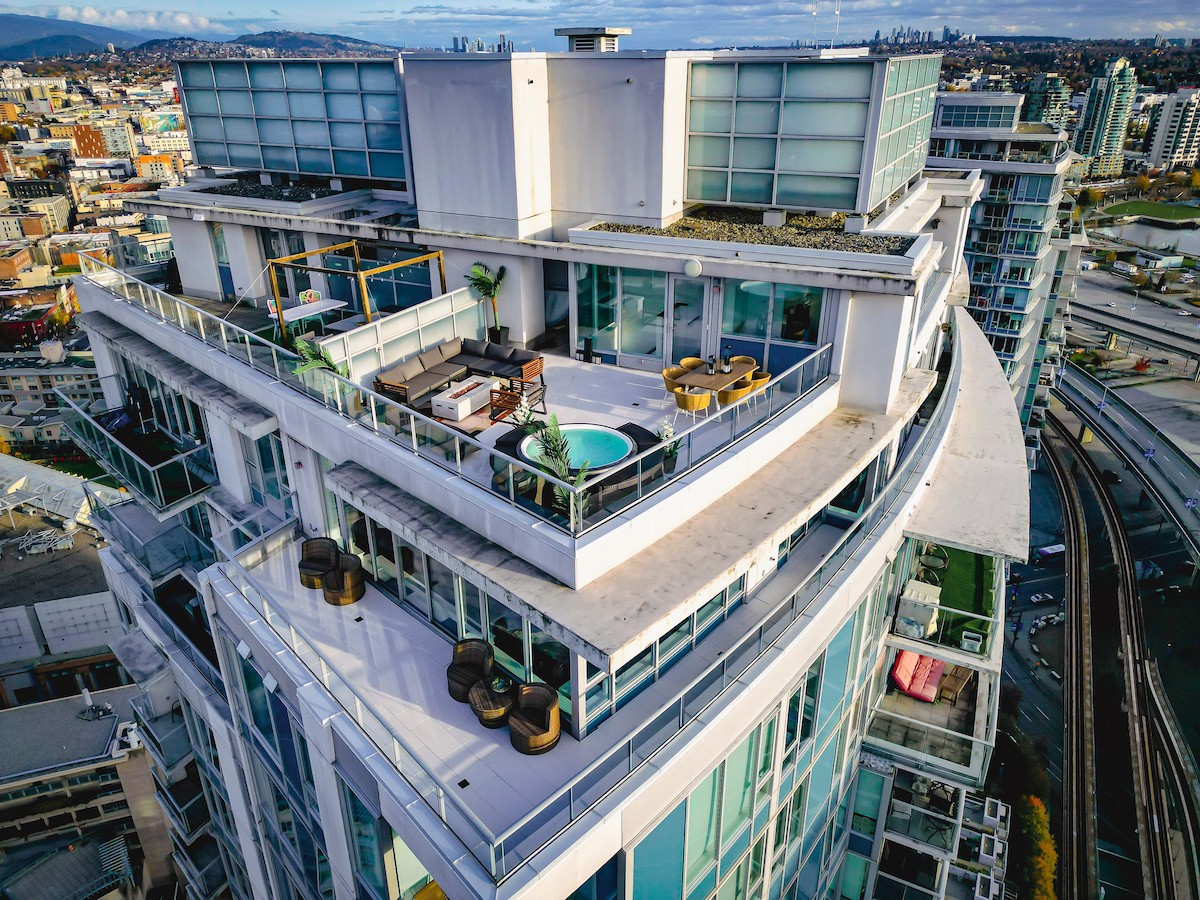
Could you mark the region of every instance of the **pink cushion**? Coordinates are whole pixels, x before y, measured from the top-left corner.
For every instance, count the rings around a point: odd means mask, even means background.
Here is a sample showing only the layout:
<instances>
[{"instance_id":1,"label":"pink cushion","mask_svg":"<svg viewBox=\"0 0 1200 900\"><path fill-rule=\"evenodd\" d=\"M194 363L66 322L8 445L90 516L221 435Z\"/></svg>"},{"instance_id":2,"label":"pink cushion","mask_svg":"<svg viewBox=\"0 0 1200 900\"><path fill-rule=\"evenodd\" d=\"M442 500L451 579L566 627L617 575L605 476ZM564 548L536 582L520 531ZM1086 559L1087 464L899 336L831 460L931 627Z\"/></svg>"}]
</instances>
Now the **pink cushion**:
<instances>
[{"instance_id":1,"label":"pink cushion","mask_svg":"<svg viewBox=\"0 0 1200 900\"><path fill-rule=\"evenodd\" d=\"M933 702L936 698L937 690L945 668L945 663L935 658L917 654L903 649L898 654L891 673L892 680L903 693L926 702Z\"/></svg>"}]
</instances>

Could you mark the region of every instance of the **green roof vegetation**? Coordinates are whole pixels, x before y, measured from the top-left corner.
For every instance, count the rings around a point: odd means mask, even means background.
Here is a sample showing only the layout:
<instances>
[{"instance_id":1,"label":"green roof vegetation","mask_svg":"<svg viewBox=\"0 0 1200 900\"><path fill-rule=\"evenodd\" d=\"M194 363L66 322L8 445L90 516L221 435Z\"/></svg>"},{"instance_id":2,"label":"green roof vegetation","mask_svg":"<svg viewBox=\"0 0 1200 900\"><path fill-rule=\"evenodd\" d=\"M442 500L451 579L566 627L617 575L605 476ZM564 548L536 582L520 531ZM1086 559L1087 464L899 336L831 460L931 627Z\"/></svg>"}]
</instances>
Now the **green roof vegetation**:
<instances>
[{"instance_id":1,"label":"green roof vegetation","mask_svg":"<svg viewBox=\"0 0 1200 900\"><path fill-rule=\"evenodd\" d=\"M1143 200L1135 200L1114 204L1105 208L1103 212L1110 215L1119 216L1142 216L1174 221L1183 221L1191 219L1200 219L1200 207Z\"/></svg>"},{"instance_id":2,"label":"green roof vegetation","mask_svg":"<svg viewBox=\"0 0 1200 900\"><path fill-rule=\"evenodd\" d=\"M948 556L947 567L941 571L941 605L987 617L992 616L994 599L992 594L995 561L990 557L951 548L943 548Z\"/></svg>"}]
</instances>

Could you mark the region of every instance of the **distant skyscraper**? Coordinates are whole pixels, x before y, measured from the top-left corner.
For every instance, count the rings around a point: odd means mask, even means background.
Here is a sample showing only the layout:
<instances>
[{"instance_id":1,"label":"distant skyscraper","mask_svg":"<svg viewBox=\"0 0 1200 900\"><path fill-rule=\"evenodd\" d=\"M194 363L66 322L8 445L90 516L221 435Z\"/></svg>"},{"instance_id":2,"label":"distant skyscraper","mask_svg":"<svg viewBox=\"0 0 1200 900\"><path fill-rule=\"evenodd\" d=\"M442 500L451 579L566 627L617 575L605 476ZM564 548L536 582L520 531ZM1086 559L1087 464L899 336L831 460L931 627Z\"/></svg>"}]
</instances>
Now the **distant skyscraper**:
<instances>
[{"instance_id":1,"label":"distant skyscraper","mask_svg":"<svg viewBox=\"0 0 1200 900\"><path fill-rule=\"evenodd\" d=\"M453 51L458 53L459 49L459 39L456 35L453 38Z\"/></svg>"},{"instance_id":2,"label":"distant skyscraper","mask_svg":"<svg viewBox=\"0 0 1200 900\"><path fill-rule=\"evenodd\" d=\"M1058 73L1039 73L1033 79L1028 88L1027 97L1022 116L1023 120L1031 122L1045 122L1061 125L1065 124L1068 115L1071 92L1067 81Z\"/></svg>"},{"instance_id":3,"label":"distant skyscraper","mask_svg":"<svg viewBox=\"0 0 1200 900\"><path fill-rule=\"evenodd\" d=\"M1146 145L1148 152L1148 161L1151 166L1166 169L1195 166L1200 158L1200 89L1192 88L1183 89L1169 96L1161 103L1150 108Z\"/></svg>"},{"instance_id":4,"label":"distant skyscraper","mask_svg":"<svg viewBox=\"0 0 1200 900\"><path fill-rule=\"evenodd\" d=\"M1088 174L1095 177L1120 175L1123 168L1123 146L1132 104L1137 88L1136 71L1125 57L1120 57L1109 61L1102 73L1093 78L1087 96L1087 101L1074 141L1076 151L1089 158Z\"/></svg>"}]
</instances>

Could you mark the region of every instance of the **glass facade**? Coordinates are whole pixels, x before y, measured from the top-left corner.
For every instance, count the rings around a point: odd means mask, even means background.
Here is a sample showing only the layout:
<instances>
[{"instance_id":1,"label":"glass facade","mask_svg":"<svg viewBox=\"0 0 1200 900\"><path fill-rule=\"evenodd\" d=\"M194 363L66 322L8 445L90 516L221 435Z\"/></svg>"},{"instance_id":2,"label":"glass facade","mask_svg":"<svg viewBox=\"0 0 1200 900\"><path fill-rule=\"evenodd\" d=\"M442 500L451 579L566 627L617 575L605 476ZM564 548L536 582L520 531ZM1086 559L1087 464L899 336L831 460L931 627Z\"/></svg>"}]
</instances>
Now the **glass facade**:
<instances>
[{"instance_id":1,"label":"glass facade","mask_svg":"<svg viewBox=\"0 0 1200 900\"><path fill-rule=\"evenodd\" d=\"M723 761L705 775L671 811L639 841L631 852L632 898L740 900L751 897L814 898L835 887L845 853L857 753L856 727L865 680L857 676L861 636L869 605L865 602L803 675L780 698L779 707L760 722Z\"/></svg>"},{"instance_id":2,"label":"glass facade","mask_svg":"<svg viewBox=\"0 0 1200 900\"><path fill-rule=\"evenodd\" d=\"M939 106L936 127L953 128L976 128L1009 129L1016 125L1016 105L963 105L955 104Z\"/></svg>"},{"instance_id":3,"label":"glass facade","mask_svg":"<svg viewBox=\"0 0 1200 900\"><path fill-rule=\"evenodd\" d=\"M181 61L178 68L196 164L241 167L298 174L331 175L388 180L403 189L407 182L399 77L394 60L243 60Z\"/></svg>"},{"instance_id":4,"label":"glass facade","mask_svg":"<svg viewBox=\"0 0 1200 900\"><path fill-rule=\"evenodd\" d=\"M802 61L798 62L717 62L692 64L688 116L688 162L686 196L690 201L785 207L856 209L875 65L867 61Z\"/></svg>"},{"instance_id":5,"label":"glass facade","mask_svg":"<svg viewBox=\"0 0 1200 900\"><path fill-rule=\"evenodd\" d=\"M723 354L753 356L764 370L779 373L800 361L812 351L796 345L812 346L818 344L824 289L797 285L725 279L722 293L721 342Z\"/></svg>"},{"instance_id":6,"label":"glass facade","mask_svg":"<svg viewBox=\"0 0 1200 900\"><path fill-rule=\"evenodd\" d=\"M894 192L908 183L925 165L941 61L940 57L915 57L888 60L887 75L868 208L873 209Z\"/></svg>"}]
</instances>

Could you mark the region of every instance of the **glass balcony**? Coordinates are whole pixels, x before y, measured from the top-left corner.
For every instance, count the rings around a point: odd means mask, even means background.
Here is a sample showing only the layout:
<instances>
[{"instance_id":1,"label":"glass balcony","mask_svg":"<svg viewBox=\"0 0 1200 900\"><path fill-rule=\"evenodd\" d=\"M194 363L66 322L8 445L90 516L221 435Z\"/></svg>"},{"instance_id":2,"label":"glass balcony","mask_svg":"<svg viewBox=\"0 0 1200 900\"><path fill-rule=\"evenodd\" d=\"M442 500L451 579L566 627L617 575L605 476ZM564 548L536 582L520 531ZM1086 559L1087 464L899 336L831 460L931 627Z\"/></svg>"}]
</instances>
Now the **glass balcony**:
<instances>
[{"instance_id":1,"label":"glass balcony","mask_svg":"<svg viewBox=\"0 0 1200 900\"><path fill-rule=\"evenodd\" d=\"M216 652L210 628L195 589L186 579L177 576L147 594L145 601L141 607L174 644L178 651L192 663L206 680L224 696L224 683L219 671Z\"/></svg>"},{"instance_id":2,"label":"glass balcony","mask_svg":"<svg viewBox=\"0 0 1200 900\"><path fill-rule=\"evenodd\" d=\"M995 600L1003 587L1000 582L1003 572L993 558L926 542L914 547L914 571L898 599L891 629L893 635L909 640L960 651L982 659L989 659L999 632L999 606Z\"/></svg>"},{"instance_id":3,"label":"glass balcony","mask_svg":"<svg viewBox=\"0 0 1200 900\"><path fill-rule=\"evenodd\" d=\"M104 413L97 420L60 391L56 391L64 425L73 439L110 473L159 512L176 511L217 481L208 445L187 446L177 438L152 426L145 429L134 424L119 410Z\"/></svg>"},{"instance_id":4,"label":"glass balcony","mask_svg":"<svg viewBox=\"0 0 1200 900\"><path fill-rule=\"evenodd\" d=\"M210 814L201 787L201 782L196 770L191 768L188 777L168 784L160 772L152 770L157 787L156 798L173 827L175 835L185 844L191 845L204 831L210 822Z\"/></svg>"},{"instance_id":5,"label":"glass balcony","mask_svg":"<svg viewBox=\"0 0 1200 900\"><path fill-rule=\"evenodd\" d=\"M799 413L831 375L832 344L804 351L809 355L780 372L746 401L725 406L689 427L623 461L618 471L595 472L581 484L569 483L516 456L510 456L424 414L329 371L310 371L298 377L294 371L300 358L289 350L87 256L80 257L84 276L98 288L183 331L383 437L405 453L417 455L459 479L470 481L496 498L576 537L651 497L726 452L733 452L765 427ZM203 490L212 479L206 446L164 462L156 458L151 465L80 409L69 402L62 405L69 430L107 467L161 510ZM676 460L672 472L659 463L669 449ZM455 303L454 294L428 300L429 305ZM159 474L154 465L171 468Z\"/></svg>"},{"instance_id":6,"label":"glass balcony","mask_svg":"<svg viewBox=\"0 0 1200 900\"><path fill-rule=\"evenodd\" d=\"M211 836L205 835L190 846L185 848L176 842L173 858L187 879L189 893L202 900L212 900L226 887L226 877L217 842Z\"/></svg>"},{"instance_id":7,"label":"glass balcony","mask_svg":"<svg viewBox=\"0 0 1200 900\"><path fill-rule=\"evenodd\" d=\"M84 487L90 510L91 523L99 529L107 540L142 570L143 581L151 584L175 572L185 569L199 570L211 564L215 558L211 546L178 520L161 522L151 514L130 494L116 500L107 499L88 482Z\"/></svg>"},{"instance_id":8,"label":"glass balcony","mask_svg":"<svg viewBox=\"0 0 1200 900\"><path fill-rule=\"evenodd\" d=\"M185 765L192 757L192 747L181 712L175 711L156 716L150 706L149 699L143 695L131 700L131 705L141 736L149 754L160 769L169 776Z\"/></svg>"},{"instance_id":9,"label":"glass balcony","mask_svg":"<svg viewBox=\"0 0 1200 900\"><path fill-rule=\"evenodd\" d=\"M958 841L961 791L957 786L897 767L885 823L887 830L902 835L946 853L953 851Z\"/></svg>"}]
</instances>

